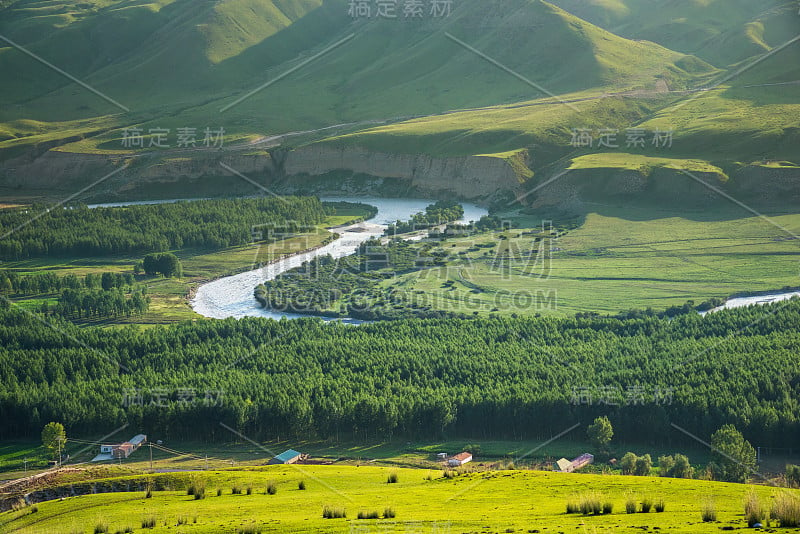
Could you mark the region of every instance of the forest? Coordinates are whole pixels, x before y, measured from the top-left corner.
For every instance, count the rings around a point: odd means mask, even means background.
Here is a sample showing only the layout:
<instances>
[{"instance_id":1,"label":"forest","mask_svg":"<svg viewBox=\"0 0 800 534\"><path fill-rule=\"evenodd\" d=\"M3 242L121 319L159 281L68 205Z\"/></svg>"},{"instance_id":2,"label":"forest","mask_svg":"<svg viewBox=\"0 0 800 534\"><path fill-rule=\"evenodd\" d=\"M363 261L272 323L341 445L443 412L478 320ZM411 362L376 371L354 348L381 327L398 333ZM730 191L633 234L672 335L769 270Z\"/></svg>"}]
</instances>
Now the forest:
<instances>
[{"instance_id":1,"label":"forest","mask_svg":"<svg viewBox=\"0 0 800 534\"><path fill-rule=\"evenodd\" d=\"M463 207L455 202L440 201L426 207L426 211L415 214L408 222L396 221L386 232L389 236L427 228L432 239L424 242L402 240L398 238L368 240L360 245L356 254L337 259L330 256L318 257L257 286L254 290L254 297L262 307L278 311L330 317L348 317L361 320L394 320L410 318L464 318L467 314L434 308L430 303L417 302L413 295L382 286L382 282L403 274L444 266L460 259L444 250L444 243L449 237L479 234L500 228L504 225L497 216L484 216L474 224L464 225L451 222L463 216ZM495 261L501 261L503 247L492 244L487 248L498 249L491 257Z\"/></svg>"},{"instance_id":2,"label":"forest","mask_svg":"<svg viewBox=\"0 0 800 534\"><path fill-rule=\"evenodd\" d=\"M426 207L425 211L416 214L408 221L397 221L393 224L390 224L384 234L390 236L426 229L461 219L464 214L463 206L457 202L442 200Z\"/></svg>"},{"instance_id":3,"label":"forest","mask_svg":"<svg viewBox=\"0 0 800 534\"><path fill-rule=\"evenodd\" d=\"M253 318L190 322L146 329L130 326L110 331L95 327L80 328L57 317L47 318L12 307L0 313L0 439L34 437L48 421L62 421L70 434L101 434L126 423L158 439L229 440L231 435L219 425L221 421L255 440L295 437L382 439L390 436L504 438L548 438L603 414L611 418L617 439L640 442L684 444L688 438L670 426L672 422L699 436L708 436L724 424L732 424L757 446L783 446L800 438L800 370L795 363L800 344L800 300L757 307L726 310L707 315L685 314L670 319L657 317L522 318L488 317L399 320L355 326L318 320L275 321ZM196 393L190 399L180 393L188 390Z\"/></svg>"},{"instance_id":4,"label":"forest","mask_svg":"<svg viewBox=\"0 0 800 534\"><path fill-rule=\"evenodd\" d=\"M63 289L96 289L100 288L107 290L134 286L135 282L134 274L128 273L105 272L101 273L88 273L84 276L78 276L74 274L68 274L60 276L52 272L45 272L23 275L11 270L0 271L0 294L19 296L25 296L55 293Z\"/></svg>"},{"instance_id":5,"label":"forest","mask_svg":"<svg viewBox=\"0 0 800 534\"><path fill-rule=\"evenodd\" d=\"M286 232L297 231L320 223L336 209L331 207L326 209L317 197L260 198L205 200L148 205L89 208L85 205L71 205L53 209L37 205L26 208L0 210L0 260L10 261L33 258L54 257L92 257L116 254L136 254L194 247L198 248L219 249L254 242L253 228L272 224Z\"/></svg>"},{"instance_id":6,"label":"forest","mask_svg":"<svg viewBox=\"0 0 800 534\"><path fill-rule=\"evenodd\" d=\"M338 259L328 256L318 257L302 265L256 287L254 291L254 298L263 306L275 310L335 317L349 317L366 320L392 320L415 317L420 318L457 316L451 313L440 311L406 302L392 292L381 287L381 282L403 273L443 265L447 255L441 247L431 243L417 243L395 240L382 244L380 239L372 239L361 244L356 254Z\"/></svg>"},{"instance_id":7,"label":"forest","mask_svg":"<svg viewBox=\"0 0 800 534\"><path fill-rule=\"evenodd\" d=\"M56 305L52 307L46 303L42 304L41 312L46 314L53 313L72 319L115 318L123 316L128 317L145 313L149 308L150 300L146 292L146 286L131 288L126 292L121 289L80 290L68 289L63 290Z\"/></svg>"},{"instance_id":8,"label":"forest","mask_svg":"<svg viewBox=\"0 0 800 534\"><path fill-rule=\"evenodd\" d=\"M63 276L50 272L22 275L10 270L0 271L0 298L6 301L6 307L11 304L5 298L52 295L58 295L57 302L53 305L44 300L39 304L38 311L46 315L55 314L71 319L112 318L123 316L141 315L149 309L150 299L147 295L147 285L136 283L133 274L116 272L90 273L80 277L74 274L67 274Z\"/></svg>"}]
</instances>

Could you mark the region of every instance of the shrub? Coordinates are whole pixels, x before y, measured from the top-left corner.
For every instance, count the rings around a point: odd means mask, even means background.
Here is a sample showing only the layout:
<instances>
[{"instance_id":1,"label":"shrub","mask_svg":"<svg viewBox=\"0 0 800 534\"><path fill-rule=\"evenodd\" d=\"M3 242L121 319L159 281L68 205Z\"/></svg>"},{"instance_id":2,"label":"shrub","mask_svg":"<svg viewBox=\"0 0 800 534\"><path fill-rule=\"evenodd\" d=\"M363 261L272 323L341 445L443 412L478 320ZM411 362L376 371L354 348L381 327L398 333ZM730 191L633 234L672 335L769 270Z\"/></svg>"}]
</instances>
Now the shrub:
<instances>
[{"instance_id":1,"label":"shrub","mask_svg":"<svg viewBox=\"0 0 800 534\"><path fill-rule=\"evenodd\" d=\"M236 530L237 534L262 534L262 527L252 524L246 526L240 527Z\"/></svg>"},{"instance_id":2,"label":"shrub","mask_svg":"<svg viewBox=\"0 0 800 534\"><path fill-rule=\"evenodd\" d=\"M622 475L630 475L634 474L635 467L638 457L633 452L627 452L621 459L619 463L621 469Z\"/></svg>"},{"instance_id":3,"label":"shrub","mask_svg":"<svg viewBox=\"0 0 800 534\"><path fill-rule=\"evenodd\" d=\"M379 512L375 511L360 511L358 514L358 519L365 520L379 519L381 517L380 516Z\"/></svg>"},{"instance_id":4,"label":"shrub","mask_svg":"<svg viewBox=\"0 0 800 534\"><path fill-rule=\"evenodd\" d=\"M242 489L240 486L236 485L235 484L232 488L232 493L233 495L237 495L242 494Z\"/></svg>"},{"instance_id":5,"label":"shrub","mask_svg":"<svg viewBox=\"0 0 800 534\"><path fill-rule=\"evenodd\" d=\"M152 498L152 490L149 486L146 491L146 492L145 498L147 499Z\"/></svg>"},{"instance_id":6,"label":"shrub","mask_svg":"<svg viewBox=\"0 0 800 534\"><path fill-rule=\"evenodd\" d=\"M601 496L594 492L581 494L580 501L580 512L584 515L598 515L602 512Z\"/></svg>"},{"instance_id":7,"label":"shrub","mask_svg":"<svg viewBox=\"0 0 800 534\"><path fill-rule=\"evenodd\" d=\"M673 476L675 461L672 456L661 456L658 458L659 472L659 476L664 477Z\"/></svg>"},{"instance_id":8,"label":"shrub","mask_svg":"<svg viewBox=\"0 0 800 534\"><path fill-rule=\"evenodd\" d=\"M188 524L189 520L188 517L184 516L178 516L177 521L177 526Z\"/></svg>"},{"instance_id":9,"label":"shrub","mask_svg":"<svg viewBox=\"0 0 800 534\"><path fill-rule=\"evenodd\" d=\"M346 509L342 508L326 506L323 509L323 518L327 519L331 519L346 518Z\"/></svg>"},{"instance_id":10,"label":"shrub","mask_svg":"<svg viewBox=\"0 0 800 534\"><path fill-rule=\"evenodd\" d=\"M192 482L191 487L192 492L190 493L186 492L190 495L193 495L195 500L200 500L205 498L206 490L206 481L203 479L197 479Z\"/></svg>"},{"instance_id":11,"label":"shrub","mask_svg":"<svg viewBox=\"0 0 800 534\"><path fill-rule=\"evenodd\" d=\"M644 454L646 455L637 458L635 463L634 470L634 474L638 476L649 476L651 472L652 468L652 460L650 454Z\"/></svg>"},{"instance_id":12,"label":"shrub","mask_svg":"<svg viewBox=\"0 0 800 534\"><path fill-rule=\"evenodd\" d=\"M800 487L800 465L786 465L786 475L787 484L791 487Z\"/></svg>"},{"instance_id":13,"label":"shrub","mask_svg":"<svg viewBox=\"0 0 800 534\"><path fill-rule=\"evenodd\" d=\"M653 503L651 499L648 497L646 497L642 499L640 512L643 513L649 513L652 507L653 507Z\"/></svg>"},{"instance_id":14,"label":"shrub","mask_svg":"<svg viewBox=\"0 0 800 534\"><path fill-rule=\"evenodd\" d=\"M154 515L150 515L145 517L141 520L141 528L146 529L150 529L155 528L156 524L157 521L155 516Z\"/></svg>"},{"instance_id":15,"label":"shrub","mask_svg":"<svg viewBox=\"0 0 800 534\"><path fill-rule=\"evenodd\" d=\"M477 456L481 455L482 451L481 446L478 444L466 444L463 450L475 456Z\"/></svg>"},{"instance_id":16,"label":"shrub","mask_svg":"<svg viewBox=\"0 0 800 534\"><path fill-rule=\"evenodd\" d=\"M298 484L298 490L304 490L306 489L306 485L304 481L305 480L300 480Z\"/></svg>"},{"instance_id":17,"label":"shrub","mask_svg":"<svg viewBox=\"0 0 800 534\"><path fill-rule=\"evenodd\" d=\"M755 491L751 490L746 494L744 503L745 513L745 519L749 528L753 527L757 524L763 523L765 516L764 510L761 504L758 494Z\"/></svg>"},{"instance_id":18,"label":"shrub","mask_svg":"<svg viewBox=\"0 0 800 534\"><path fill-rule=\"evenodd\" d=\"M613 503L609 501L605 501L607 502L604 502L602 507L602 511L604 515L612 514L613 510Z\"/></svg>"},{"instance_id":19,"label":"shrub","mask_svg":"<svg viewBox=\"0 0 800 534\"><path fill-rule=\"evenodd\" d=\"M224 491L220 488L218 488L217 491L217 497L222 496L223 492Z\"/></svg>"},{"instance_id":20,"label":"shrub","mask_svg":"<svg viewBox=\"0 0 800 534\"><path fill-rule=\"evenodd\" d=\"M36 513L39 511L38 506L35 505L30 508L30 512L31 514Z\"/></svg>"},{"instance_id":21,"label":"shrub","mask_svg":"<svg viewBox=\"0 0 800 534\"><path fill-rule=\"evenodd\" d=\"M273 481L268 481L266 489L266 493L269 495L275 495L277 492L277 486L275 482Z\"/></svg>"},{"instance_id":22,"label":"shrub","mask_svg":"<svg viewBox=\"0 0 800 534\"><path fill-rule=\"evenodd\" d=\"M637 504L636 500L633 496L629 496L626 500L625 507L627 515L628 514L632 514L636 513L637 509Z\"/></svg>"},{"instance_id":23,"label":"shrub","mask_svg":"<svg viewBox=\"0 0 800 534\"><path fill-rule=\"evenodd\" d=\"M94 530L94 534L104 534L108 532L108 524L103 521L100 521L95 525Z\"/></svg>"},{"instance_id":24,"label":"shrub","mask_svg":"<svg viewBox=\"0 0 800 534\"><path fill-rule=\"evenodd\" d=\"M390 484L397 483L398 481L398 474L395 472L390 472L387 478L387 483Z\"/></svg>"},{"instance_id":25,"label":"shrub","mask_svg":"<svg viewBox=\"0 0 800 534\"><path fill-rule=\"evenodd\" d=\"M388 507L384 509L383 518L386 519L392 519L396 517L396 513L395 512L392 508Z\"/></svg>"},{"instance_id":26,"label":"shrub","mask_svg":"<svg viewBox=\"0 0 800 534\"><path fill-rule=\"evenodd\" d=\"M686 478L691 479L694 475L694 469L691 465L687 456L680 454L676 454L674 457L674 465L670 476L677 478Z\"/></svg>"},{"instance_id":27,"label":"shrub","mask_svg":"<svg viewBox=\"0 0 800 534\"><path fill-rule=\"evenodd\" d=\"M701 511L701 515L703 522L712 522L717 520L716 506L713 499L706 499L703 504Z\"/></svg>"},{"instance_id":28,"label":"shrub","mask_svg":"<svg viewBox=\"0 0 800 534\"><path fill-rule=\"evenodd\" d=\"M450 469L443 471L443 478L452 479L456 477L457 473L454 471Z\"/></svg>"},{"instance_id":29,"label":"shrub","mask_svg":"<svg viewBox=\"0 0 800 534\"><path fill-rule=\"evenodd\" d=\"M654 506L655 510L656 513L660 513L664 512L665 508L665 501L662 499L660 499L655 502Z\"/></svg>"},{"instance_id":30,"label":"shrub","mask_svg":"<svg viewBox=\"0 0 800 534\"><path fill-rule=\"evenodd\" d=\"M576 496L572 496L567 502L566 507L566 514L576 514L580 512L580 502Z\"/></svg>"},{"instance_id":31,"label":"shrub","mask_svg":"<svg viewBox=\"0 0 800 534\"><path fill-rule=\"evenodd\" d=\"M772 513L772 517L780 522L781 528L795 528L800 527L800 497L794 494L784 491L775 496Z\"/></svg>"},{"instance_id":32,"label":"shrub","mask_svg":"<svg viewBox=\"0 0 800 534\"><path fill-rule=\"evenodd\" d=\"M246 490L246 494L251 496L253 491L252 486L247 486Z\"/></svg>"}]
</instances>

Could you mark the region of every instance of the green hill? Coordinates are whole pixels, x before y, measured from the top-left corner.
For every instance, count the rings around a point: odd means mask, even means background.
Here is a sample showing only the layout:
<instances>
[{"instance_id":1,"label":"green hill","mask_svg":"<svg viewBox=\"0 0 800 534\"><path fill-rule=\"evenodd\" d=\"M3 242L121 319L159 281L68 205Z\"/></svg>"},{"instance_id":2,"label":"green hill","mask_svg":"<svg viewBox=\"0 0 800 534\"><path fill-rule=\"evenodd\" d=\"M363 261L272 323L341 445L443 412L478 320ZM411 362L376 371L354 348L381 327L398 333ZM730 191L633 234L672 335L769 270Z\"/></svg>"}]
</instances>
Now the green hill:
<instances>
[{"instance_id":1,"label":"green hill","mask_svg":"<svg viewBox=\"0 0 800 534\"><path fill-rule=\"evenodd\" d=\"M227 145L253 141L288 132L309 131L305 136L272 142L291 147L318 140L337 147L357 146L383 152L439 156L501 153L526 149L533 157L523 174L547 177L569 167L569 158L581 156L568 146L573 128L656 128L676 130L674 151L642 155L702 160L721 167L771 160L797 161L798 85L789 85L798 75L798 44L782 47L793 35L792 2L776 0L731 1L722 9L719 1L655 2L650 0L558 1L526 0L458 1L449 17L351 19L346 0L234 0L222 2L93 0L80 3L37 0L15 0L0 6L0 34L7 38L0 52L0 71L11 73L0 90L0 184L25 189L26 173L53 175L53 181L88 180L84 173L106 174L102 167L81 167L77 160L58 165L33 165L41 155L51 153L133 155L120 144L125 127L154 128L225 128ZM173 149L130 172L159 175L177 155ZM100 92L100 96L11 45L11 41ZM214 159L198 166L213 177L221 174ZM724 85L705 94L686 91L719 83ZM749 69L754 60L764 53L774 54Z\"/></svg>"},{"instance_id":2,"label":"green hill","mask_svg":"<svg viewBox=\"0 0 800 534\"><path fill-rule=\"evenodd\" d=\"M166 532L388 532L620 532L640 529L676 533L710 533L725 529L746 528L743 503L748 491L754 491L763 503L769 503L772 495L793 490L668 478L574 474L533 471L486 471L445 478L439 470L401 469L367 466L273 466L265 468L115 477L94 481L94 488L132 488L128 491L93 494L40 503L34 513L30 507L0 514L0 529L21 534L125 531L161 533ZM612 506L611 513L599 515L565 514L567 502L593 495ZM640 510L642 501L664 502L664 512L626 514L625 505L629 499ZM717 521L705 523L700 519L704 503L713 503ZM196 500L185 490L191 484L205 489L204 498ZM324 519L324 508L343 510L346 518ZM73 491L92 486L91 482L75 482ZM152 497L146 500L144 486L149 483L154 489ZM377 519L359 519L358 515L376 512ZM397 483L386 484L390 472L396 475ZM271 483L276 491L271 495L265 491ZM236 485L243 494L231 494ZM142 528L152 520L153 527ZM305 489L297 489L303 480Z\"/></svg>"},{"instance_id":3,"label":"green hill","mask_svg":"<svg viewBox=\"0 0 800 534\"><path fill-rule=\"evenodd\" d=\"M735 64L750 57L767 51L797 34L796 14L798 5L791 0L705 0L675 1L641 0L552 0L553 3L572 13L619 35L632 39L646 39L671 49L696 56L720 68Z\"/></svg>"}]
</instances>

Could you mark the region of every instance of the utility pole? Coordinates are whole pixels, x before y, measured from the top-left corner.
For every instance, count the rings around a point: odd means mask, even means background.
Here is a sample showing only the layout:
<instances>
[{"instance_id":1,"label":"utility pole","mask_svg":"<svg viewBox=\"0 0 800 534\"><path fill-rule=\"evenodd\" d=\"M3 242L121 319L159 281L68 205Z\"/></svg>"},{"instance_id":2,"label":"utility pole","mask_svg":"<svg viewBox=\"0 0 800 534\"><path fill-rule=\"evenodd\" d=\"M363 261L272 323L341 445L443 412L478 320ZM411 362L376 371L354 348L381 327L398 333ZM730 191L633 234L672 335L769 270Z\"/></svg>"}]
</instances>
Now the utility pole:
<instances>
[{"instance_id":1,"label":"utility pole","mask_svg":"<svg viewBox=\"0 0 800 534\"><path fill-rule=\"evenodd\" d=\"M205 470L208 470L208 454L206 454L205 457Z\"/></svg>"},{"instance_id":2,"label":"utility pole","mask_svg":"<svg viewBox=\"0 0 800 534\"><path fill-rule=\"evenodd\" d=\"M57 440L58 444L58 456L57 467L60 467L61 465L61 458L62 460L61 451L61 444L62 440L60 438Z\"/></svg>"},{"instance_id":3,"label":"utility pole","mask_svg":"<svg viewBox=\"0 0 800 534\"><path fill-rule=\"evenodd\" d=\"M27 467L28 459L26 458L24 458L24 472L26 476L27 474Z\"/></svg>"},{"instance_id":4,"label":"utility pole","mask_svg":"<svg viewBox=\"0 0 800 534\"><path fill-rule=\"evenodd\" d=\"M150 453L150 468L151 472L153 469L153 460L152 453L153 455L152 447L152 443L149 443Z\"/></svg>"}]
</instances>

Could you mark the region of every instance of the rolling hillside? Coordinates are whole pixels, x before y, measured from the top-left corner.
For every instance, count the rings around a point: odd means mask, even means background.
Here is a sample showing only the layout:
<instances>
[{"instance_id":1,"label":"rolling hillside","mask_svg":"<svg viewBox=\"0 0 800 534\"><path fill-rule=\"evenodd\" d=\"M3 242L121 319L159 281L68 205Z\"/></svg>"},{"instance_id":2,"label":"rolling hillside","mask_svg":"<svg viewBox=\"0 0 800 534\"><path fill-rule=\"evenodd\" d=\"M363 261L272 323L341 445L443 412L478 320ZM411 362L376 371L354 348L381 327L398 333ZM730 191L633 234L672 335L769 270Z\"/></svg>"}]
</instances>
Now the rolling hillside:
<instances>
[{"instance_id":1,"label":"rolling hillside","mask_svg":"<svg viewBox=\"0 0 800 534\"><path fill-rule=\"evenodd\" d=\"M510 164L519 181L535 184L569 167L570 159L595 150L574 151L569 143L573 128L634 128L674 130L675 143L668 154L648 148L635 155L702 160L721 167L773 160L796 162L800 88L790 84L798 77L798 43L786 45L800 26L789 1L684 2L622 1L464 0L456 3L449 17L352 18L345 0L161 0L156 2L96 0L80 3L20 0L5 2L0 14L0 34L8 47L0 48L0 71L12 73L0 91L0 185L18 192L58 188L69 190L111 171L137 152L150 152L149 158L130 166L108 190L123 188L135 179L175 182L220 177L219 154L176 149L173 133L182 127L224 128L226 147L252 158L227 160L233 167L277 183L293 173L326 175L355 172L353 147L373 152L438 158L526 152L524 164ZM169 149L150 150L147 137L139 150L122 146L123 128L169 129L173 136ZM486 198L512 182L490 179L474 188L448 188L463 195ZM317 145L294 152L287 172L282 151L311 143L343 153L321 159ZM367 174L413 180L392 165L366 168ZM43 64L44 60L86 84L88 89ZM441 177L444 183L463 179L455 174ZM771 56L749 69L760 53ZM270 138L303 130L304 136ZM715 91L695 92L722 83Z\"/></svg>"},{"instance_id":2,"label":"rolling hillside","mask_svg":"<svg viewBox=\"0 0 800 534\"><path fill-rule=\"evenodd\" d=\"M301 532L482 532L486 533L541 532L585 532L610 533L636 530L694 534L746 528L742 502L748 491L755 491L766 504L781 491L794 496L795 490L657 477L617 476L507 470L476 472L445 479L439 470L394 469L371 466L307 466L303 465L200 472L118 476L95 480L96 488L117 487L118 493L101 493L45 502L35 507L0 513L0 529L21 534L92 532L92 528L104 532L179 532L216 533ZM566 503L593 492L611 505L611 512L600 515L564 514ZM641 501L664 501L664 512L625 514L626 501L632 500L638 510ZM705 502L713 502L717 521L703 522L700 515ZM324 508L344 510L345 518L323 519ZM204 497L196 500L185 489L194 483L204 488ZM152 498L145 499L145 486L153 486ZM91 485L90 481L74 483L76 490ZM377 513L375 519L360 519L359 514ZM398 483L386 484L390 472L397 477ZM276 492L270 495L265 490L270 483ZM241 494L232 494L232 487L238 487ZM242 491L250 486L252 493Z\"/></svg>"}]
</instances>

